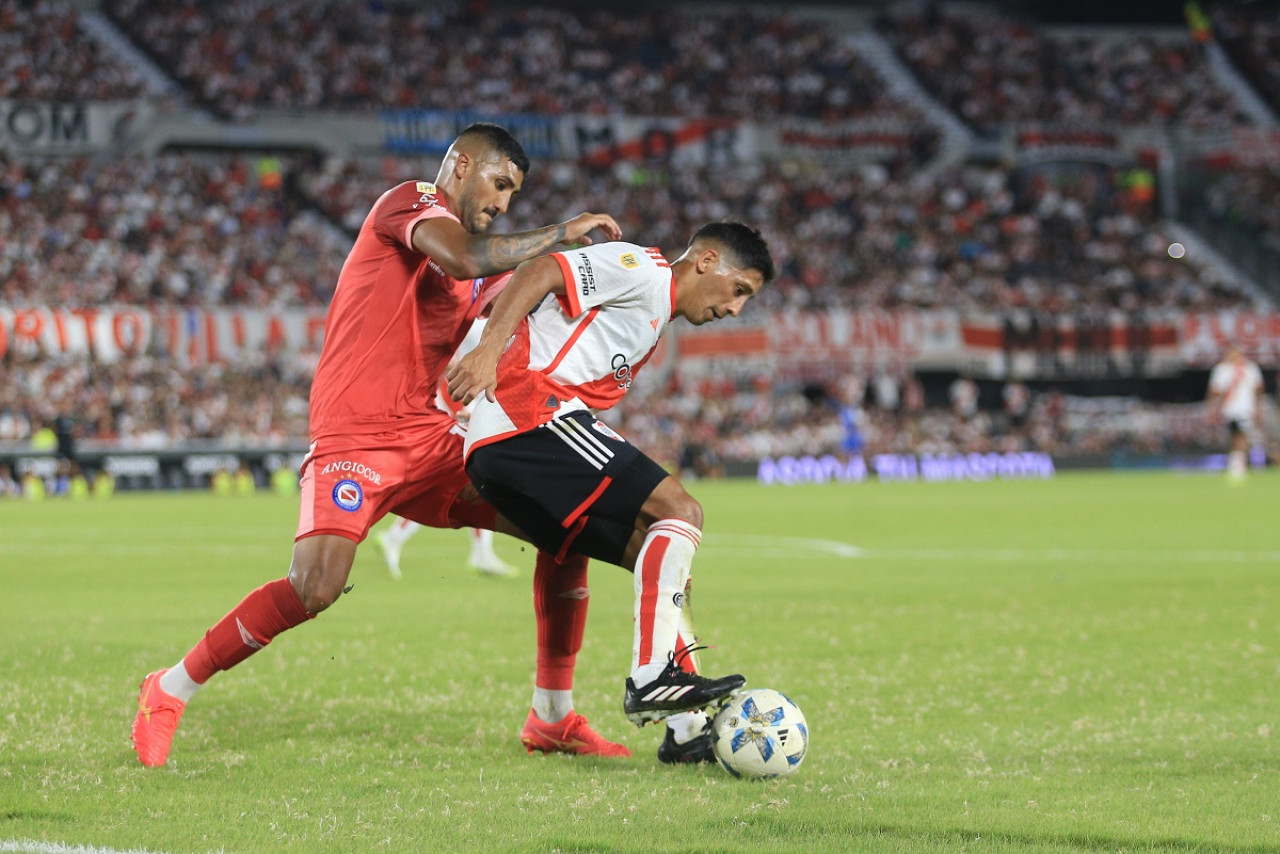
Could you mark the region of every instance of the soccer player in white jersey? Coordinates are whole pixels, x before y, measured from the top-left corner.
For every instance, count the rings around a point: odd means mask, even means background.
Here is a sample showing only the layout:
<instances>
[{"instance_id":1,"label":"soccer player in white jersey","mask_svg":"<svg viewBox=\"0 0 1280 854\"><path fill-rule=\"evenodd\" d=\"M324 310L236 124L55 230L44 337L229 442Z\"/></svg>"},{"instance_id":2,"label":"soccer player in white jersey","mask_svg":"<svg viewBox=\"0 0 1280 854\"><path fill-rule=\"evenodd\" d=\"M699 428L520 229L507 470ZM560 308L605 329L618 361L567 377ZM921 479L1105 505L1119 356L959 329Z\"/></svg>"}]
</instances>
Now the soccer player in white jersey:
<instances>
[{"instance_id":1,"label":"soccer player in white jersey","mask_svg":"<svg viewBox=\"0 0 1280 854\"><path fill-rule=\"evenodd\" d=\"M680 259L669 263L657 249L616 242L556 253L520 266L495 305L479 345L448 372L451 395L465 404L476 400L464 448L468 473L480 493L534 542L554 555L581 554L627 568L635 573L635 622L632 669L625 682L624 711L636 725L663 719L669 724L658 756L664 763L712 761L710 721L703 710L746 684L739 674L714 679L701 676L692 655L695 639L683 607L692 561L702 535L703 510L673 476L594 416L620 401L673 318L682 317L698 325L738 314L774 275L774 264L760 232L740 223L720 222L701 227Z\"/></svg>"},{"instance_id":2,"label":"soccer player in white jersey","mask_svg":"<svg viewBox=\"0 0 1280 854\"><path fill-rule=\"evenodd\" d=\"M468 528L470 549L466 565L482 575L501 578L513 578L519 574L518 569L500 558L493 545L494 535L492 531L480 528ZM391 577L398 580L402 575L400 560L404 545L423 527L419 522L393 515L390 523L375 536L375 543ZM454 415L464 426L469 419L471 407L454 402L448 394L443 376L436 400L437 407ZM453 362L475 347L479 341L487 319L482 317L477 319L467 333L454 356Z\"/></svg>"},{"instance_id":3,"label":"soccer player in white jersey","mask_svg":"<svg viewBox=\"0 0 1280 854\"><path fill-rule=\"evenodd\" d=\"M1239 347L1231 346L1223 360L1213 367L1208 384L1207 401L1210 417L1226 423L1231 437L1227 465L1227 476L1234 481L1244 480L1247 473L1247 456L1251 436L1262 436L1262 410L1261 401L1264 391L1263 377L1258 366L1248 358Z\"/></svg>"}]
</instances>

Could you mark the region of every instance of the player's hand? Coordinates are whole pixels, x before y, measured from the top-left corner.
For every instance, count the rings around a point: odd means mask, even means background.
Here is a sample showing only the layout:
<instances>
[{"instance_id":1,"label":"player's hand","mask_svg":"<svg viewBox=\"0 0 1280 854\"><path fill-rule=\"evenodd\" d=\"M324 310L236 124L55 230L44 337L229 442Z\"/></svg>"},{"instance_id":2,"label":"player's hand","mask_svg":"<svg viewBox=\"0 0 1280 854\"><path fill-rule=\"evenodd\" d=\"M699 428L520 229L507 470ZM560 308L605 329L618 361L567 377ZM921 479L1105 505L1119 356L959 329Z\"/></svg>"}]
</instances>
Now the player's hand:
<instances>
[{"instance_id":1,"label":"player's hand","mask_svg":"<svg viewBox=\"0 0 1280 854\"><path fill-rule=\"evenodd\" d=\"M566 223L566 237L560 241L562 244L591 245L593 241L587 233L595 229L600 229L608 241L614 241L621 238L621 229L613 218L606 214L582 213Z\"/></svg>"},{"instance_id":2,"label":"player's hand","mask_svg":"<svg viewBox=\"0 0 1280 854\"><path fill-rule=\"evenodd\" d=\"M448 388L451 398L466 405L477 399L482 393L491 402L495 400L497 358L491 357L477 347L463 357L447 371Z\"/></svg>"}]
</instances>

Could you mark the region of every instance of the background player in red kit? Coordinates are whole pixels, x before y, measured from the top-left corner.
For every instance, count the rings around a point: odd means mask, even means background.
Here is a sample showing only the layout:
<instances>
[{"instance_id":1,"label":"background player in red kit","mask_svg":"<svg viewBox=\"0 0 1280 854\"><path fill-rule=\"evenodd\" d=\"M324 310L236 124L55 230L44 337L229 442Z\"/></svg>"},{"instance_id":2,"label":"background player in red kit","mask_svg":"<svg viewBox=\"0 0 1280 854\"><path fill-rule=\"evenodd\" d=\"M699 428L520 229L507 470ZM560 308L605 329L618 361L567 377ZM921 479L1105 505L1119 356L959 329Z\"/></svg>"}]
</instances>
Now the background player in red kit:
<instances>
[{"instance_id":1,"label":"background player in red kit","mask_svg":"<svg viewBox=\"0 0 1280 854\"><path fill-rule=\"evenodd\" d=\"M530 162L516 140L502 127L481 122L462 131L446 154L435 183L411 180L389 190L373 206L342 269L326 322L325 339L311 394L310 417L311 447L302 467L300 516L289 575L261 586L220 619L176 666L149 674L143 681L131 737L141 762L151 766L164 765L185 704L214 673L233 667L283 633L327 609L344 591L358 546L378 519L389 512L435 527L488 527L519 534L476 495L461 466L462 434L453 417L433 405L439 379L471 323L509 276L498 276L566 241L589 245L588 232L599 228L610 240L621 236L616 221L604 214L584 213L559 225L508 235L484 234L522 186ZM541 553L535 573L535 608L539 610L539 685L570 677L585 615L585 600L559 597L557 584L569 591L585 589L586 558L574 559L562 573ZM603 740L571 711L558 731L539 730L533 712L522 736L530 749L559 749L557 734L571 727L577 742L598 739L595 752L627 756L626 749Z\"/></svg>"},{"instance_id":2,"label":"background player in red kit","mask_svg":"<svg viewBox=\"0 0 1280 854\"><path fill-rule=\"evenodd\" d=\"M685 604L692 560L702 537L703 509L672 476L593 415L620 401L675 316L699 325L737 314L776 273L768 248L758 231L740 223L720 222L700 227L683 256L670 264L657 249L618 242L559 252L521 265L496 303L478 346L448 371L452 397L475 404L466 441L467 470L482 495L544 550L557 554L576 552L633 570L635 577L635 631L631 675L625 680L624 711L638 725L665 718L668 728L658 758L666 763L712 761L710 721L702 709L741 687L746 681L738 674L713 679L700 675L690 653L694 642Z\"/></svg>"}]
</instances>

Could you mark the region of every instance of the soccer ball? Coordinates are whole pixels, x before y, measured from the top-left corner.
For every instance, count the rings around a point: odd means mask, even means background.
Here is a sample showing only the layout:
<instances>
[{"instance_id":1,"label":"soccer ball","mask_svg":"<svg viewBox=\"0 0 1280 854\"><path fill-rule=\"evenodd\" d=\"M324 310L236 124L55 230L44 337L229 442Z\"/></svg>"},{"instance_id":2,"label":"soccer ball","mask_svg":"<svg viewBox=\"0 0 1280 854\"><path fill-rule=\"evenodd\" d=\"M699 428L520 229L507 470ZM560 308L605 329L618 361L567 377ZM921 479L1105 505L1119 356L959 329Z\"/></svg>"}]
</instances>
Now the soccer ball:
<instances>
[{"instance_id":1,"label":"soccer ball","mask_svg":"<svg viewBox=\"0 0 1280 854\"><path fill-rule=\"evenodd\" d=\"M721 765L735 777L758 779L784 776L796 771L806 753L809 734L805 717L797 705L782 693L771 689L749 689L733 695L717 713L713 722L713 750Z\"/></svg>"}]
</instances>

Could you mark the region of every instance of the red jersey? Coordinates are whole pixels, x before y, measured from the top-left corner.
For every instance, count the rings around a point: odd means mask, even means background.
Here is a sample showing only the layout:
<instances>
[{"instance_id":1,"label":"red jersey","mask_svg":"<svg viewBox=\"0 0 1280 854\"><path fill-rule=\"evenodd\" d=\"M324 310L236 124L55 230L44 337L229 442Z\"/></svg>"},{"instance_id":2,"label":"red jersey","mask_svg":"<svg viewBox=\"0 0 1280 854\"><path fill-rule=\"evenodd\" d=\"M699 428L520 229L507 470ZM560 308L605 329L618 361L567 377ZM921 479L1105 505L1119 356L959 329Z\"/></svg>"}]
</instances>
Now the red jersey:
<instances>
[{"instance_id":1,"label":"red jersey","mask_svg":"<svg viewBox=\"0 0 1280 854\"><path fill-rule=\"evenodd\" d=\"M458 220L432 182L407 181L385 192L371 209L344 264L326 320L324 343L310 394L310 431L312 439L343 433L369 433L392 429L434 408L437 384L473 320L509 279L509 272L496 277L460 280L449 277L435 261L412 247L412 231L419 222L439 216Z\"/></svg>"}]
</instances>

